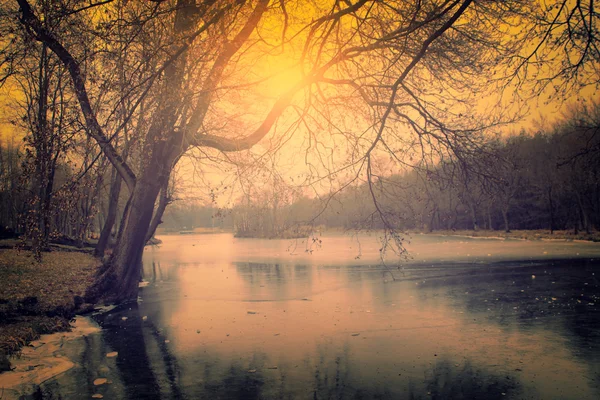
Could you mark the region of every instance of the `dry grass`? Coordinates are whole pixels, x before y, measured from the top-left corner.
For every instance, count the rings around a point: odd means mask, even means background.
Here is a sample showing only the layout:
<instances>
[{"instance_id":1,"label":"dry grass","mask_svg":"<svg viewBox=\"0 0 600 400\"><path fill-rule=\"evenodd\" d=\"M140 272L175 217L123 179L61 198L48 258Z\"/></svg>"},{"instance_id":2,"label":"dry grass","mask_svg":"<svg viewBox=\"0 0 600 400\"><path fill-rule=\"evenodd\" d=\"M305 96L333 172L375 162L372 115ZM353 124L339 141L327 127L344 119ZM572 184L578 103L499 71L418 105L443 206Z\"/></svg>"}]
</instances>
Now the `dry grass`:
<instances>
[{"instance_id":1,"label":"dry grass","mask_svg":"<svg viewBox=\"0 0 600 400\"><path fill-rule=\"evenodd\" d=\"M41 312L52 312L59 307L68 308L74 308L74 296L82 296L87 288L92 282L99 262L90 255L77 252L58 252L44 253L42 263L36 262L29 251L9 250L0 250L0 279L3 283L0 287L0 301L21 302L28 298L37 298L37 309Z\"/></svg>"},{"instance_id":2,"label":"dry grass","mask_svg":"<svg viewBox=\"0 0 600 400\"><path fill-rule=\"evenodd\" d=\"M0 364L2 364L2 353L6 356L17 354L22 346L37 338L42 334L69 330L69 321L82 300L79 300L93 281L100 262L88 254L71 251L56 251L43 254L43 262L37 263L29 251L10 249L1 249L0 254L0 323Z\"/></svg>"}]
</instances>

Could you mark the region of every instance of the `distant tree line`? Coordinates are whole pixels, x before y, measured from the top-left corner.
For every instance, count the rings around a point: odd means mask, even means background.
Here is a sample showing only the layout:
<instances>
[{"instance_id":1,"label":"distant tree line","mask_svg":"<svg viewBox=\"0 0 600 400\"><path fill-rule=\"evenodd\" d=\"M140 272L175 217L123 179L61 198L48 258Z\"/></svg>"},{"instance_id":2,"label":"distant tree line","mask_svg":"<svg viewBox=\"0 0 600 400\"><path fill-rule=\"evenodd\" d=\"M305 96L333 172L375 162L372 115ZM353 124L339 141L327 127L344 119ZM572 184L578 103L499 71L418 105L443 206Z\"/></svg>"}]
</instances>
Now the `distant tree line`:
<instances>
[{"instance_id":1,"label":"distant tree line","mask_svg":"<svg viewBox=\"0 0 600 400\"><path fill-rule=\"evenodd\" d=\"M170 233L182 231L192 231L197 228L208 228L218 230L229 230L233 229L232 214L230 210L220 208L206 205L202 203L185 201L179 201L172 204L165 212L163 218L163 222L160 226L160 232L165 233Z\"/></svg>"},{"instance_id":2,"label":"distant tree line","mask_svg":"<svg viewBox=\"0 0 600 400\"><path fill-rule=\"evenodd\" d=\"M568 116L551 127L531 132L524 130L517 134L506 137L496 136L489 138L467 159L454 158L426 167L412 169L404 173L378 177L371 187L366 183L351 186L331 197L313 198L298 196L276 201L267 192L241 202L233 210L236 230L246 236L278 236L276 232L296 226L322 226L349 229L381 229L386 227L380 214L396 229L439 230L492 230L531 229L589 231L600 229L600 105L593 103L571 109Z\"/></svg>"}]
</instances>

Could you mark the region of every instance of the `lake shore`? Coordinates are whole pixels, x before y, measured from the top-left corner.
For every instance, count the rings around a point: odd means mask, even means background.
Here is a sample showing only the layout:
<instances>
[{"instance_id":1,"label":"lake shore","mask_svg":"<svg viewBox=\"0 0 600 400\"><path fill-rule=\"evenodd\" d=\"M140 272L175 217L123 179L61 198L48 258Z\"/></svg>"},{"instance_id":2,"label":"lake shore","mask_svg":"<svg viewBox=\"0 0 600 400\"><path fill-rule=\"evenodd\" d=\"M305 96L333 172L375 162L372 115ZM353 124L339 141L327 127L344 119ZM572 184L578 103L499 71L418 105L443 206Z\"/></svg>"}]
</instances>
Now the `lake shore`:
<instances>
[{"instance_id":1,"label":"lake shore","mask_svg":"<svg viewBox=\"0 0 600 400\"><path fill-rule=\"evenodd\" d=\"M40 385L65 372L76 366L76 358L72 356L81 352L83 347L80 342L87 336L98 333L102 330L90 317L76 316L69 325L69 329L54 333L41 335L19 351L19 356L12 360L11 370L0 373L0 387L3 393L2 400L19 399L25 396L35 396L41 393Z\"/></svg>"},{"instance_id":2,"label":"lake shore","mask_svg":"<svg viewBox=\"0 0 600 400\"><path fill-rule=\"evenodd\" d=\"M76 313L92 307L84 303L83 296L92 281L101 262L89 254L75 251L54 251L43 254L43 259L41 263L36 262L30 251L4 248L0 250L0 286L0 373L11 369L10 358L21 353L23 347L45 334L67 331L71 329L70 321Z\"/></svg>"},{"instance_id":3,"label":"lake shore","mask_svg":"<svg viewBox=\"0 0 600 400\"><path fill-rule=\"evenodd\" d=\"M580 232L576 234L571 230L557 230L552 233L548 230L514 230L507 232L500 230L436 230L431 232L414 231L410 234L418 234L444 236L455 236L473 238L489 238L508 239L529 240L533 241L537 240L550 241L579 241L600 242L600 232L594 231L590 233Z\"/></svg>"}]
</instances>

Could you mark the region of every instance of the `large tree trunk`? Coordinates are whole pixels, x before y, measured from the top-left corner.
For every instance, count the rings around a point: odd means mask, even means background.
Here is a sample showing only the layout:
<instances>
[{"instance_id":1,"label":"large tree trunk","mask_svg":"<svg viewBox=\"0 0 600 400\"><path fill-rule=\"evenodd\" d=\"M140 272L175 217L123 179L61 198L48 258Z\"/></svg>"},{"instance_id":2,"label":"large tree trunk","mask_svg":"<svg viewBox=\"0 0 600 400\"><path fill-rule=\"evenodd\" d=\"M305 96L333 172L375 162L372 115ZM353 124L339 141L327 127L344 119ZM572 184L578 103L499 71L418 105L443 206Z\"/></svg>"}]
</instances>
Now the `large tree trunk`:
<instances>
[{"instance_id":1,"label":"large tree trunk","mask_svg":"<svg viewBox=\"0 0 600 400\"><path fill-rule=\"evenodd\" d=\"M104 265L92 286L85 295L89 302L119 303L136 300L142 272L142 254L153 217L155 203L161 189L167 186L173 165L180 155L182 134L170 133L168 142L158 140L148 145L145 152L151 156L143 166L124 211L116 245L110 258ZM160 128L160 124L154 127L157 132Z\"/></svg>"},{"instance_id":2,"label":"large tree trunk","mask_svg":"<svg viewBox=\"0 0 600 400\"><path fill-rule=\"evenodd\" d=\"M99 239L95 250L94 255L99 257L103 256L110 239L118 211L118 202L122 184L122 178L115 169L113 173L109 198L109 205L106 219Z\"/></svg>"},{"instance_id":3,"label":"large tree trunk","mask_svg":"<svg viewBox=\"0 0 600 400\"><path fill-rule=\"evenodd\" d=\"M145 172L143 177L137 181L131 200L128 212L124 217L126 219L121 236L110 259L104 266L94 285L89 289L86 295L91 302L101 300L105 302L118 303L137 299L138 287L141 276L141 260L146 237L153 214L155 201L162 185L151 170Z\"/></svg>"},{"instance_id":4,"label":"large tree trunk","mask_svg":"<svg viewBox=\"0 0 600 400\"><path fill-rule=\"evenodd\" d=\"M168 194L168 178L160 191L160 196L158 205L151 222L145 240L146 244L154 235L158 226L163 222L162 217L167 206L171 200Z\"/></svg>"}]
</instances>

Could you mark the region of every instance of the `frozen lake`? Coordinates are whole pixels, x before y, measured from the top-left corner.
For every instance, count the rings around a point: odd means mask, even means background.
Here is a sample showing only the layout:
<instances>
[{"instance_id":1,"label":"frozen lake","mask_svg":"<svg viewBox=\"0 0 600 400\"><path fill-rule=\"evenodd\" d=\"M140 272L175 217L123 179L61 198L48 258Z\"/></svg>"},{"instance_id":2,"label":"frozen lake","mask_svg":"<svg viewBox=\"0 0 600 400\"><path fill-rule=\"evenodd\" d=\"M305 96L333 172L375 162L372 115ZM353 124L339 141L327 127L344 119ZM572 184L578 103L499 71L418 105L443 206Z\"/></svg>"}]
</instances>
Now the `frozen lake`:
<instances>
[{"instance_id":1,"label":"frozen lake","mask_svg":"<svg viewBox=\"0 0 600 400\"><path fill-rule=\"evenodd\" d=\"M96 393L108 398L221 399L429 399L600 399L600 261L600 244L585 243L476 239L415 235L407 246L414 258L399 265L390 257L387 268L378 265L380 245L374 237L323 236L320 247L300 241L282 240L235 239L229 234L162 236L162 245L145 249L144 274L149 284L141 290L141 302L96 318L104 328L101 333L89 335L67 350L78 366L44 384L42 392L49 396L88 399ZM96 386L92 382L103 377L109 382ZM117 357L105 357L109 352L118 352Z\"/></svg>"}]
</instances>

